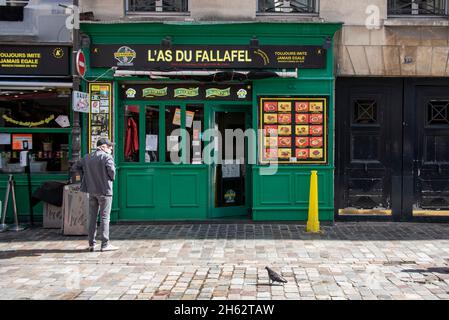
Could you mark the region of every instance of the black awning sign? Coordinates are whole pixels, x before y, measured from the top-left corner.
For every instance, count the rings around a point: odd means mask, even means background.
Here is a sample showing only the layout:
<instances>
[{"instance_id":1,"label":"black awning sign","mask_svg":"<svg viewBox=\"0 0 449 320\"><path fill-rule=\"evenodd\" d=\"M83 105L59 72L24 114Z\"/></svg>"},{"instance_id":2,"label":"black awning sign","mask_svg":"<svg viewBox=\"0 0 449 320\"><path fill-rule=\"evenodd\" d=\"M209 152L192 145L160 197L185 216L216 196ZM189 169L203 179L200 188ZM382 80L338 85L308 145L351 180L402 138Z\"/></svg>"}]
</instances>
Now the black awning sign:
<instances>
[{"instance_id":1,"label":"black awning sign","mask_svg":"<svg viewBox=\"0 0 449 320\"><path fill-rule=\"evenodd\" d=\"M156 70L171 68L176 69L206 69L210 68L233 69L292 69L296 68L311 69L320 69L326 67L326 50L319 46L261 46L255 49L248 46L195 46L183 45L164 48L158 45L96 45L91 48L90 61L91 67L119 67L125 69Z\"/></svg>"},{"instance_id":2,"label":"black awning sign","mask_svg":"<svg viewBox=\"0 0 449 320\"><path fill-rule=\"evenodd\" d=\"M69 63L70 59L70 52L68 47L58 46L12 46L0 45L0 75L25 75L48 76L66 76L70 75Z\"/></svg>"}]
</instances>

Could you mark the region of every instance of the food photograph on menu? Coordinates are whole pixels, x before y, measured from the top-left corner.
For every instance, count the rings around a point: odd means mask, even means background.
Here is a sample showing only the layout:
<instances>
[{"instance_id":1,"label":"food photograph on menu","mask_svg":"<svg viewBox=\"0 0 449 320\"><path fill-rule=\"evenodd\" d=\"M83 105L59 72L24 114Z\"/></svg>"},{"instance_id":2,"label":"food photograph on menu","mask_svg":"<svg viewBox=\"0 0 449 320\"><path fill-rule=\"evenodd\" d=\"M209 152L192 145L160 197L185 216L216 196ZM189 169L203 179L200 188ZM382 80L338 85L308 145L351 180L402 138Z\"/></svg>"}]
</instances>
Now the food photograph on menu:
<instances>
[{"instance_id":1,"label":"food photograph on menu","mask_svg":"<svg viewBox=\"0 0 449 320\"><path fill-rule=\"evenodd\" d=\"M260 128L263 135L260 145L260 159L261 163L301 164L323 164L327 162L327 98L305 97L290 98L284 97L271 97L267 98L260 98L260 106L259 110Z\"/></svg>"}]
</instances>

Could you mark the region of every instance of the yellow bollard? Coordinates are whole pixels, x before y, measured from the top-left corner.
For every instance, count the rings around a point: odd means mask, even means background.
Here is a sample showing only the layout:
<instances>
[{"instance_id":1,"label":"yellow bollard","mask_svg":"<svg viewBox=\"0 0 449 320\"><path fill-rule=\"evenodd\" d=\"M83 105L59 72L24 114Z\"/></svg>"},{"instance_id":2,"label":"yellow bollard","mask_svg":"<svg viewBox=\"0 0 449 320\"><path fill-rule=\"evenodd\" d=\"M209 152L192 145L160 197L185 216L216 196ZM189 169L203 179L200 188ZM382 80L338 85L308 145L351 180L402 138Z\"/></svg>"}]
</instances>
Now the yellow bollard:
<instances>
[{"instance_id":1,"label":"yellow bollard","mask_svg":"<svg viewBox=\"0 0 449 320\"><path fill-rule=\"evenodd\" d=\"M309 206L308 218L306 231L313 233L320 233L320 225L318 215L318 184L317 171L311 171L310 187Z\"/></svg>"}]
</instances>

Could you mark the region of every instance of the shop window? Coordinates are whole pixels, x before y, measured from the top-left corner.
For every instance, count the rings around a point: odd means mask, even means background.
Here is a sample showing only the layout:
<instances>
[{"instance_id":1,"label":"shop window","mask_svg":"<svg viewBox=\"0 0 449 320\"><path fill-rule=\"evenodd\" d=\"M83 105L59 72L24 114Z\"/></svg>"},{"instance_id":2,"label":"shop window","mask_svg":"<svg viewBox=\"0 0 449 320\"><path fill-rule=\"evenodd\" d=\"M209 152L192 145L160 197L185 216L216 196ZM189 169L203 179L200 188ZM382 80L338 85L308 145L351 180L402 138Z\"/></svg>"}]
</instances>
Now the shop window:
<instances>
[{"instance_id":1,"label":"shop window","mask_svg":"<svg viewBox=\"0 0 449 320\"><path fill-rule=\"evenodd\" d=\"M181 148L180 150L181 134L180 130L181 128L181 106L165 106L165 126L166 148L166 162L170 162L177 163L181 161Z\"/></svg>"},{"instance_id":2,"label":"shop window","mask_svg":"<svg viewBox=\"0 0 449 320\"><path fill-rule=\"evenodd\" d=\"M0 21L7 21L12 22L23 21L24 15L24 7L28 4L28 0L4 0L2 1L0 0Z\"/></svg>"},{"instance_id":3,"label":"shop window","mask_svg":"<svg viewBox=\"0 0 449 320\"><path fill-rule=\"evenodd\" d=\"M125 130L124 135L124 156L125 162L139 162L139 118L140 110L138 105L126 105L125 107L124 122L125 126L124 127Z\"/></svg>"},{"instance_id":4,"label":"shop window","mask_svg":"<svg viewBox=\"0 0 449 320\"><path fill-rule=\"evenodd\" d=\"M377 124L377 102L374 100L365 100L361 99L354 102L353 115L353 124Z\"/></svg>"},{"instance_id":5,"label":"shop window","mask_svg":"<svg viewBox=\"0 0 449 320\"><path fill-rule=\"evenodd\" d=\"M158 162L159 160L159 115L159 106L146 106L146 119L145 126L146 134L145 138L146 143L145 154L145 162L149 163L150 162Z\"/></svg>"},{"instance_id":6,"label":"shop window","mask_svg":"<svg viewBox=\"0 0 449 320\"><path fill-rule=\"evenodd\" d=\"M429 16L442 16L447 15L447 0L388 0L388 15L398 15Z\"/></svg>"},{"instance_id":7,"label":"shop window","mask_svg":"<svg viewBox=\"0 0 449 320\"><path fill-rule=\"evenodd\" d=\"M448 125L449 123L449 101L429 101L428 105L427 106L427 124L431 126L436 125Z\"/></svg>"},{"instance_id":8,"label":"shop window","mask_svg":"<svg viewBox=\"0 0 449 320\"><path fill-rule=\"evenodd\" d=\"M282 13L280 14L288 13L311 14L318 13L317 0L258 0L258 13Z\"/></svg>"},{"instance_id":9,"label":"shop window","mask_svg":"<svg viewBox=\"0 0 449 320\"><path fill-rule=\"evenodd\" d=\"M31 154L30 168L32 173L55 172L66 172L69 168L69 135L61 133L0 133L0 173L19 173L24 172L25 168L20 166L20 153L24 150L29 150Z\"/></svg>"},{"instance_id":10,"label":"shop window","mask_svg":"<svg viewBox=\"0 0 449 320\"><path fill-rule=\"evenodd\" d=\"M127 12L130 13L153 12L157 13L160 12L188 12L188 1L186 0L127 0Z\"/></svg>"},{"instance_id":11,"label":"shop window","mask_svg":"<svg viewBox=\"0 0 449 320\"><path fill-rule=\"evenodd\" d=\"M14 91L0 90L0 127L9 128L64 128L70 126L69 118L70 100L70 92L59 91L51 89L45 91Z\"/></svg>"},{"instance_id":12,"label":"shop window","mask_svg":"<svg viewBox=\"0 0 449 320\"><path fill-rule=\"evenodd\" d=\"M202 106L196 105L187 105L186 110L186 131L188 132L190 139L188 139L189 143L189 153L187 159L188 163L195 164L202 164L202 153L203 147L202 134L204 119L204 115Z\"/></svg>"}]
</instances>

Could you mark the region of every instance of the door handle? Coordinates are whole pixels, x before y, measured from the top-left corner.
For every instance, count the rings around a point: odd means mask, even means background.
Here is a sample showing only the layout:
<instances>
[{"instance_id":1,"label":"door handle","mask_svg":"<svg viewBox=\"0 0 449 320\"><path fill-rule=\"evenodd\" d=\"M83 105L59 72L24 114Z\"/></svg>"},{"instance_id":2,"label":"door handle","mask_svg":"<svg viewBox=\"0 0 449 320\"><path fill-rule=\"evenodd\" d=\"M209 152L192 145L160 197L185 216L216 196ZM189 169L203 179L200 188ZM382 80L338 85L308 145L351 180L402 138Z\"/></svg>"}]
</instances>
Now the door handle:
<instances>
[{"instance_id":1,"label":"door handle","mask_svg":"<svg viewBox=\"0 0 449 320\"><path fill-rule=\"evenodd\" d=\"M422 161L418 160L413 160L414 165L413 166L413 171L417 170L417 177L420 177L421 175L421 171Z\"/></svg>"}]
</instances>

